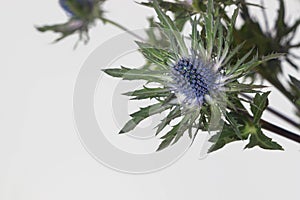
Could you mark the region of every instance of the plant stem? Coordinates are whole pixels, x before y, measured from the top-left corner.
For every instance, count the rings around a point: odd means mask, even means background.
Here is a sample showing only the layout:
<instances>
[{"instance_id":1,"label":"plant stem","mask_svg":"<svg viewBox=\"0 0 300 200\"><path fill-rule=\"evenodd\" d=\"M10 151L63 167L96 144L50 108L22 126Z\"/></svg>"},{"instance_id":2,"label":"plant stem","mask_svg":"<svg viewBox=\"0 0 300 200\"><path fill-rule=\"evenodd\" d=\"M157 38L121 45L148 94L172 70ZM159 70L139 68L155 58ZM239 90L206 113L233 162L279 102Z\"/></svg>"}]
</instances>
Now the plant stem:
<instances>
[{"instance_id":1,"label":"plant stem","mask_svg":"<svg viewBox=\"0 0 300 200\"><path fill-rule=\"evenodd\" d=\"M145 41L145 39L131 31L125 27L118 23L104 17L100 17L98 18L104 22L104 23L108 23L117 27L133 36L140 40Z\"/></svg>"},{"instance_id":2,"label":"plant stem","mask_svg":"<svg viewBox=\"0 0 300 200\"><path fill-rule=\"evenodd\" d=\"M261 120L261 122L262 128L263 128L277 134L278 135L282 136L291 140L295 142L300 143L300 135L294 133L290 131L284 129L278 126L264 120Z\"/></svg>"}]
</instances>

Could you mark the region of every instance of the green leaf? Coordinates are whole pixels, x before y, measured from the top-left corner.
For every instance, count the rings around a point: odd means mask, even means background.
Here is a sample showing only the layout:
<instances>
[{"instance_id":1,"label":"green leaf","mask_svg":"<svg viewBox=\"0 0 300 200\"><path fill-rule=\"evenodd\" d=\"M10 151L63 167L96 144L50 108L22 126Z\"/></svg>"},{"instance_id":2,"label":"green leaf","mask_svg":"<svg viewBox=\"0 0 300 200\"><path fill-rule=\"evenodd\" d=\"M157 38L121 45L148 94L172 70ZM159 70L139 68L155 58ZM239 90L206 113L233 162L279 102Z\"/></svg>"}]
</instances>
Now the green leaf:
<instances>
[{"instance_id":1,"label":"green leaf","mask_svg":"<svg viewBox=\"0 0 300 200\"><path fill-rule=\"evenodd\" d=\"M158 83L164 82L168 80L166 76L163 76L163 72L161 71L154 71L142 69L131 69L124 67L120 67L122 68L108 69L104 69L103 71L107 74L114 77L122 78L125 80L146 80L150 82L160 82Z\"/></svg>"},{"instance_id":2,"label":"green leaf","mask_svg":"<svg viewBox=\"0 0 300 200\"><path fill-rule=\"evenodd\" d=\"M229 74L234 73L241 65L242 64L243 64L246 60L252 53L253 49L252 49L240 59L237 61L235 65L231 68L230 67L230 71Z\"/></svg>"},{"instance_id":3,"label":"green leaf","mask_svg":"<svg viewBox=\"0 0 300 200\"><path fill-rule=\"evenodd\" d=\"M276 22L277 33L276 37L282 37L284 34L284 30L286 27L286 25L284 21L285 15L285 8L283 0L279 0L280 4L278 12L278 14Z\"/></svg>"},{"instance_id":4,"label":"green leaf","mask_svg":"<svg viewBox=\"0 0 300 200\"><path fill-rule=\"evenodd\" d=\"M252 93L256 93L260 90L256 90L256 89L260 89L261 91L261 89L267 87L263 85L246 84L233 82L227 85L228 89L228 92L237 92Z\"/></svg>"},{"instance_id":5,"label":"green leaf","mask_svg":"<svg viewBox=\"0 0 300 200\"><path fill-rule=\"evenodd\" d=\"M289 76L291 81L293 84L299 91L300 93L300 81L294 77L290 75L291 76Z\"/></svg>"},{"instance_id":6,"label":"green leaf","mask_svg":"<svg viewBox=\"0 0 300 200\"><path fill-rule=\"evenodd\" d=\"M123 78L124 74L128 73L131 69L121 66L121 68L119 69L104 69L103 71L107 74L113 77Z\"/></svg>"},{"instance_id":7,"label":"green leaf","mask_svg":"<svg viewBox=\"0 0 300 200\"><path fill-rule=\"evenodd\" d=\"M238 17L239 11L239 7L237 7L234 11L234 12L231 19L231 25L234 26L235 26L237 17Z\"/></svg>"},{"instance_id":8,"label":"green leaf","mask_svg":"<svg viewBox=\"0 0 300 200\"><path fill-rule=\"evenodd\" d=\"M221 56L221 54L223 50L223 46L224 38L223 40L224 36L222 23L220 26L219 24L218 30L218 34L217 41L218 39L217 47L218 51L217 52L217 58L218 60Z\"/></svg>"},{"instance_id":9,"label":"green leaf","mask_svg":"<svg viewBox=\"0 0 300 200\"><path fill-rule=\"evenodd\" d=\"M174 144L183 136L184 132L190 128L192 128L193 123L194 123L199 116L199 112L197 111L195 111L195 112L187 114L184 116L180 123L180 126L177 134L176 135L172 144Z\"/></svg>"},{"instance_id":10,"label":"green leaf","mask_svg":"<svg viewBox=\"0 0 300 200\"><path fill-rule=\"evenodd\" d=\"M119 134L127 133L128 132L132 130L143 120L147 118L148 117L135 117L137 118L133 118L128 121L120 131Z\"/></svg>"},{"instance_id":11,"label":"green leaf","mask_svg":"<svg viewBox=\"0 0 300 200\"><path fill-rule=\"evenodd\" d=\"M239 129L241 125L238 122L236 118L236 117L240 117L238 116L233 113L227 113L226 116L226 118L229 123L234 131L234 132L239 139L243 139L242 136L241 131Z\"/></svg>"},{"instance_id":12,"label":"green leaf","mask_svg":"<svg viewBox=\"0 0 300 200\"><path fill-rule=\"evenodd\" d=\"M254 124L246 118L241 114L235 113L231 113L226 115L226 119L231 123L225 123L222 130L215 135L210 138L209 141L214 143L208 152L212 152L217 150L232 142L238 141L245 140L249 138L249 142L245 148L251 148L255 146L258 146L264 149L283 150L283 149L280 145L273 141L262 133L260 124Z\"/></svg>"},{"instance_id":13,"label":"green leaf","mask_svg":"<svg viewBox=\"0 0 300 200\"><path fill-rule=\"evenodd\" d=\"M150 99L155 98L164 97L168 97L170 93L170 90L165 88L148 88L144 86L144 88L139 90L137 90L130 92L124 93L124 95L129 96L133 96L135 97L131 99L133 100L138 100L150 98Z\"/></svg>"},{"instance_id":14,"label":"green leaf","mask_svg":"<svg viewBox=\"0 0 300 200\"><path fill-rule=\"evenodd\" d=\"M147 107L143 108L142 108L138 111L130 115L132 118L133 119L129 120L121 130L120 133L121 134L128 132L132 130L142 121L147 118L151 116L162 112L172 107L172 105L164 105L163 107L162 103L156 103L158 104L151 105Z\"/></svg>"},{"instance_id":15,"label":"green leaf","mask_svg":"<svg viewBox=\"0 0 300 200\"><path fill-rule=\"evenodd\" d=\"M192 42L191 40L192 44L192 49L195 50L197 49L198 45L199 35L199 31L197 30L198 20L197 21L196 16L192 21L191 19L192 31L191 38Z\"/></svg>"},{"instance_id":16,"label":"green leaf","mask_svg":"<svg viewBox=\"0 0 300 200\"><path fill-rule=\"evenodd\" d=\"M222 148L226 145L233 142L237 141L241 141L243 139L247 139L249 135L250 134L246 132L241 129L241 137L238 137L233 128L230 124L225 123L221 131L216 134L209 139L210 142L214 143L210 148L208 152L213 152Z\"/></svg>"},{"instance_id":17,"label":"green leaf","mask_svg":"<svg viewBox=\"0 0 300 200\"><path fill-rule=\"evenodd\" d=\"M269 92L265 92L267 93L263 93L262 95L258 93L256 94L253 100L253 103L251 103L251 110L253 114L253 123L255 124L259 124L260 120L264 110L267 108L268 104L268 95L271 93Z\"/></svg>"},{"instance_id":18,"label":"green leaf","mask_svg":"<svg viewBox=\"0 0 300 200\"><path fill-rule=\"evenodd\" d=\"M256 146L258 146L264 149L273 150L284 150L282 146L275 142L270 138L263 134L263 133L260 127L256 126L257 127L252 127L250 131L251 133L250 139L249 143L244 147L247 148L252 148Z\"/></svg>"},{"instance_id":19,"label":"green leaf","mask_svg":"<svg viewBox=\"0 0 300 200\"><path fill-rule=\"evenodd\" d=\"M157 127L156 135L158 135L166 126L170 124L171 121L181 116L181 111L179 106L176 106L161 122Z\"/></svg>"},{"instance_id":20,"label":"green leaf","mask_svg":"<svg viewBox=\"0 0 300 200\"><path fill-rule=\"evenodd\" d=\"M199 18L198 20L195 16L194 20L191 19L192 30L192 34L189 36L191 37L192 51L196 54L198 53L197 50L201 51L199 52L202 57L205 57L206 55L206 48L205 50L204 45L202 39L201 39L199 31L197 30L197 26L199 22Z\"/></svg>"},{"instance_id":21,"label":"green leaf","mask_svg":"<svg viewBox=\"0 0 300 200\"><path fill-rule=\"evenodd\" d=\"M271 54L267 56L262 57L262 59L260 60L258 60L258 55L257 55L250 60L250 61L243 64L234 72L233 71L232 79L236 79L241 77L244 76L245 76L245 74L250 72L256 67L270 60L276 59L285 54L278 53L274 53L276 54Z\"/></svg>"},{"instance_id":22,"label":"green leaf","mask_svg":"<svg viewBox=\"0 0 300 200\"><path fill-rule=\"evenodd\" d=\"M167 29L166 34L170 36L171 43L174 42L176 42L179 46L180 52L179 52L182 56L187 55L188 55L188 51L181 34L173 22L170 18L170 17L165 14L160 8L158 3L157 0L153 0L153 6L164 29ZM175 51L176 49L177 48L172 49ZM174 40L173 38L174 36Z\"/></svg>"},{"instance_id":23,"label":"green leaf","mask_svg":"<svg viewBox=\"0 0 300 200\"><path fill-rule=\"evenodd\" d=\"M232 40L232 36L233 30L235 26L237 17L239 12L239 7L237 7L234 11L234 12L231 18L231 23L229 25L229 33L227 37L228 41L231 42Z\"/></svg>"},{"instance_id":24,"label":"green leaf","mask_svg":"<svg viewBox=\"0 0 300 200\"><path fill-rule=\"evenodd\" d=\"M158 151L159 151L167 147L172 144L172 145L179 141L179 139L183 136L184 132L191 128L196 119L199 117L199 112L197 111L195 112L186 114L179 123L172 127L172 129L167 133L163 136L160 138L163 140L161 144L159 146L157 150Z\"/></svg>"},{"instance_id":25,"label":"green leaf","mask_svg":"<svg viewBox=\"0 0 300 200\"><path fill-rule=\"evenodd\" d=\"M45 32L50 31L57 33L60 33L60 37L55 40L54 41L54 42L58 42L67 37L77 32L79 32L81 39L83 34L85 34L87 37L87 41L88 39L88 30L85 23L79 20L75 19L70 19L68 22L59 24L42 26L43 27L36 27L37 30L41 32Z\"/></svg>"},{"instance_id":26,"label":"green leaf","mask_svg":"<svg viewBox=\"0 0 300 200\"><path fill-rule=\"evenodd\" d=\"M225 66L232 58L232 57L238 53L244 45L244 43L242 43L238 45L232 50L230 52L227 57L225 53L226 58L224 62L223 63Z\"/></svg>"},{"instance_id":27,"label":"green leaf","mask_svg":"<svg viewBox=\"0 0 300 200\"><path fill-rule=\"evenodd\" d=\"M164 137L160 138L163 139L163 140L159 146L156 151L160 151L164 149L169 146L174 139L176 135L178 132L180 124L175 125Z\"/></svg>"},{"instance_id":28,"label":"green leaf","mask_svg":"<svg viewBox=\"0 0 300 200\"><path fill-rule=\"evenodd\" d=\"M206 46L208 57L210 57L212 52L214 40L213 35L214 35L214 31L213 14L213 4L211 0L209 0L208 3L207 9L207 13L205 18L205 22L206 40Z\"/></svg>"},{"instance_id":29,"label":"green leaf","mask_svg":"<svg viewBox=\"0 0 300 200\"><path fill-rule=\"evenodd\" d=\"M154 64L156 64L164 69L168 69L169 68L168 64L168 60L171 59L173 59L174 61L175 57L174 54L169 52L166 50L159 48L153 47L152 45L140 42L136 42L140 48L140 50L145 57L146 58L151 62Z\"/></svg>"}]
</instances>

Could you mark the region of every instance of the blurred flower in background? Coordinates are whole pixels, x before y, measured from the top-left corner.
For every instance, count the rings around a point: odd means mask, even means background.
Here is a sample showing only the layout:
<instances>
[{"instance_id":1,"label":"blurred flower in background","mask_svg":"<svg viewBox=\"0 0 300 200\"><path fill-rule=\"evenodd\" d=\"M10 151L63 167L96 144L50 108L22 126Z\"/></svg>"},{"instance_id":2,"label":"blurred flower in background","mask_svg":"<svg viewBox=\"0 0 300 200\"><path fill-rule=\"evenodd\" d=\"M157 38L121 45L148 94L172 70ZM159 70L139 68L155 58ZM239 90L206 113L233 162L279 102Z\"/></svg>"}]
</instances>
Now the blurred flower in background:
<instances>
[{"instance_id":1,"label":"blurred flower in background","mask_svg":"<svg viewBox=\"0 0 300 200\"><path fill-rule=\"evenodd\" d=\"M85 44L89 41L89 37L88 33L90 26L94 24L97 19L104 21L102 17L103 14L102 5L106 0L59 0L60 7L61 6L70 18L67 22L53 25L49 25L38 27L36 29L42 32L51 31L62 34L62 35L53 42L57 42L75 33L79 33L79 41L83 40Z\"/></svg>"}]
</instances>

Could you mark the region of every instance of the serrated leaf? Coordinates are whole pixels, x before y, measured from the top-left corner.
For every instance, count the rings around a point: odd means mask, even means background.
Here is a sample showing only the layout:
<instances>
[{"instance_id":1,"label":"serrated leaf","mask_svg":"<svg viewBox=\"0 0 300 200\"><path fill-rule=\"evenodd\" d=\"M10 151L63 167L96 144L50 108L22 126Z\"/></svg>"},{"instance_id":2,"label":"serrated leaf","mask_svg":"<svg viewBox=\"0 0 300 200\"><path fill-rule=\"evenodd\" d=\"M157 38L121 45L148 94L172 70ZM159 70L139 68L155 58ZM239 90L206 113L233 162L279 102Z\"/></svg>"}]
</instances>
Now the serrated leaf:
<instances>
[{"instance_id":1,"label":"serrated leaf","mask_svg":"<svg viewBox=\"0 0 300 200\"><path fill-rule=\"evenodd\" d=\"M165 117L157 127L156 135L158 135L166 126L170 124L171 121L181 116L181 111L179 106L176 106L166 117L166 119Z\"/></svg>"},{"instance_id":2,"label":"serrated leaf","mask_svg":"<svg viewBox=\"0 0 300 200\"><path fill-rule=\"evenodd\" d=\"M180 51L179 53L183 56L184 55L188 55L188 51L181 34L173 22L170 18L170 17L165 14L160 8L158 3L157 0L154 0L153 2L153 6L164 29L168 29L167 30L166 34L170 36L171 43L173 42L178 44ZM176 48L172 49L176 52ZM174 36L174 40L173 38Z\"/></svg>"},{"instance_id":3,"label":"serrated leaf","mask_svg":"<svg viewBox=\"0 0 300 200\"><path fill-rule=\"evenodd\" d=\"M241 131L239 129L241 125L240 125L235 117L237 117L232 113L227 113L226 116L226 118L234 131L234 132L239 139L243 139L242 136Z\"/></svg>"},{"instance_id":4,"label":"serrated leaf","mask_svg":"<svg viewBox=\"0 0 300 200\"><path fill-rule=\"evenodd\" d=\"M187 4L184 2L178 1L180 2L159 1L159 5L163 10L170 11L174 14L174 18L175 18L174 22L179 31L181 31L186 22L190 19L190 17L193 13L192 14L193 10L192 7ZM153 7L153 3L152 2L146 3L148 2L143 2L139 4L141 4L146 6Z\"/></svg>"},{"instance_id":5,"label":"serrated leaf","mask_svg":"<svg viewBox=\"0 0 300 200\"><path fill-rule=\"evenodd\" d=\"M84 34L88 35L87 31L88 31L86 27L87 26L83 21L75 19L70 19L68 22L59 24L42 26L43 27L36 27L37 30L41 32L45 32L50 31L57 33L60 33L61 35L60 37L54 40L54 42L58 42L67 37L79 31L80 35Z\"/></svg>"},{"instance_id":6,"label":"serrated leaf","mask_svg":"<svg viewBox=\"0 0 300 200\"><path fill-rule=\"evenodd\" d=\"M249 134L250 133L248 133L244 131L241 132L241 137L238 137L233 128L231 125L226 123L223 127L222 130L215 135L210 138L209 141L213 143L214 143L210 148L208 152L213 152L222 148L226 145L232 142L239 141L240 141L243 139L247 139Z\"/></svg>"},{"instance_id":7,"label":"serrated leaf","mask_svg":"<svg viewBox=\"0 0 300 200\"><path fill-rule=\"evenodd\" d=\"M244 45L244 43L242 43L238 45L232 50L230 52L227 57L225 53L226 58L224 62L222 63L225 65L230 61L233 56L237 54L237 52L239 52ZM223 56L224 58L224 55Z\"/></svg>"},{"instance_id":8,"label":"serrated leaf","mask_svg":"<svg viewBox=\"0 0 300 200\"><path fill-rule=\"evenodd\" d=\"M260 89L265 88L268 86L260 85L248 84L238 83L232 82L227 85L228 89L228 92L237 92L252 93L256 93L259 91L254 89Z\"/></svg>"},{"instance_id":9,"label":"serrated leaf","mask_svg":"<svg viewBox=\"0 0 300 200\"><path fill-rule=\"evenodd\" d=\"M159 146L157 150L158 151L159 151L167 147L172 144L172 145L179 141L179 139L183 136L184 132L188 130L190 128L192 128L192 126L195 121L198 117L199 116L199 112L193 112L195 113L190 113L185 115L179 123L172 127L172 129L163 136L160 138L163 140L161 144Z\"/></svg>"},{"instance_id":10,"label":"serrated leaf","mask_svg":"<svg viewBox=\"0 0 300 200\"><path fill-rule=\"evenodd\" d=\"M223 48L223 44L224 40L223 37L224 39L223 27L221 24L218 28L218 36L217 41L218 39L218 46L217 44L218 49L217 56L217 60L220 59Z\"/></svg>"},{"instance_id":11,"label":"serrated leaf","mask_svg":"<svg viewBox=\"0 0 300 200\"><path fill-rule=\"evenodd\" d=\"M201 39L199 31L197 30L197 26L199 22L199 18L198 20L196 17L192 20L191 18L190 22L191 20L192 30L192 34L190 35L191 39L192 47L192 51L196 52L196 50L197 50L201 51L199 52L202 57L206 56L206 51L204 47L203 43Z\"/></svg>"},{"instance_id":12,"label":"serrated leaf","mask_svg":"<svg viewBox=\"0 0 300 200\"><path fill-rule=\"evenodd\" d=\"M210 57L212 52L214 39L213 37L214 31L213 14L213 2L209 0L208 3L207 9L207 13L205 17L205 22L206 40L206 46L208 57Z\"/></svg>"},{"instance_id":13,"label":"serrated leaf","mask_svg":"<svg viewBox=\"0 0 300 200\"><path fill-rule=\"evenodd\" d=\"M253 103L251 103L250 107L253 114L253 123L255 124L259 124L260 120L264 110L267 108L268 104L268 95L271 93L269 92L265 92L267 93L263 93L262 95L258 93L256 94L253 100Z\"/></svg>"},{"instance_id":14,"label":"serrated leaf","mask_svg":"<svg viewBox=\"0 0 300 200\"><path fill-rule=\"evenodd\" d=\"M113 77L123 78L123 75L129 72L131 69L121 66L121 68L113 69L104 69L103 71L107 74Z\"/></svg>"},{"instance_id":15,"label":"serrated leaf","mask_svg":"<svg viewBox=\"0 0 300 200\"><path fill-rule=\"evenodd\" d=\"M144 43L140 42L136 42L140 48L140 50L146 59L147 59L154 64L156 64L164 69L168 69L169 68L168 64L168 60L171 59L175 60L175 57L173 53L169 52L166 50L154 47L151 45Z\"/></svg>"},{"instance_id":16,"label":"serrated leaf","mask_svg":"<svg viewBox=\"0 0 300 200\"><path fill-rule=\"evenodd\" d=\"M248 144L244 147L247 148L252 148L256 146L258 146L261 148L271 150L284 150L282 146L275 142L270 138L263 134L260 127L256 127L256 129L251 129L256 131L254 132L252 132L249 140L250 140Z\"/></svg>"},{"instance_id":17,"label":"serrated leaf","mask_svg":"<svg viewBox=\"0 0 300 200\"><path fill-rule=\"evenodd\" d=\"M192 21L191 19L192 31L191 38L192 42L191 40L192 44L192 49L195 50L197 49L199 37L199 31L197 30L198 20L197 21L196 16Z\"/></svg>"},{"instance_id":18,"label":"serrated leaf","mask_svg":"<svg viewBox=\"0 0 300 200\"><path fill-rule=\"evenodd\" d=\"M141 69L131 69L124 67L120 67L122 68L106 69L102 70L107 74L114 77L122 78L125 80L146 80L150 82L160 82L158 83L164 82L168 80L166 76L163 76L163 72L161 71L157 71Z\"/></svg>"},{"instance_id":19,"label":"serrated leaf","mask_svg":"<svg viewBox=\"0 0 300 200\"><path fill-rule=\"evenodd\" d=\"M142 121L147 118L151 116L162 112L172 107L172 105L164 105L163 107L162 103L156 103L158 104L151 105L147 107L141 108L140 109L140 110L130 115L132 118L133 119L129 120L121 130L119 133L122 134L128 132L132 130Z\"/></svg>"},{"instance_id":20,"label":"serrated leaf","mask_svg":"<svg viewBox=\"0 0 300 200\"><path fill-rule=\"evenodd\" d=\"M133 96L132 100L138 100L150 98L168 97L170 93L170 90L165 88L148 88L144 86L144 88L139 90L137 90L130 92L124 93L124 95L129 96Z\"/></svg>"},{"instance_id":21,"label":"serrated leaf","mask_svg":"<svg viewBox=\"0 0 300 200\"><path fill-rule=\"evenodd\" d=\"M180 126L177 134L176 135L172 144L175 144L183 135L185 131L192 127L193 124L198 117L200 112L196 111L195 112L187 114L184 116L180 123Z\"/></svg>"},{"instance_id":22,"label":"serrated leaf","mask_svg":"<svg viewBox=\"0 0 300 200\"><path fill-rule=\"evenodd\" d=\"M253 49L252 49L240 59L236 62L236 63L230 70L229 74L234 73L246 60L252 53Z\"/></svg>"},{"instance_id":23,"label":"serrated leaf","mask_svg":"<svg viewBox=\"0 0 300 200\"><path fill-rule=\"evenodd\" d=\"M146 118L140 117L135 117L137 118L133 118L128 121L120 131L119 134L127 133L128 132L134 129L141 121L145 119Z\"/></svg>"},{"instance_id":24,"label":"serrated leaf","mask_svg":"<svg viewBox=\"0 0 300 200\"><path fill-rule=\"evenodd\" d=\"M175 125L164 137L160 138L163 139L156 151L160 151L164 149L169 146L174 139L176 135L179 128L179 124Z\"/></svg>"},{"instance_id":25,"label":"serrated leaf","mask_svg":"<svg viewBox=\"0 0 300 200\"><path fill-rule=\"evenodd\" d=\"M279 58L279 57L285 55L280 53L274 53L276 54L271 54L267 56L262 57L262 59L260 60L258 60L258 55L257 55L254 57L248 62L241 65L234 73L234 75L232 75L232 78L236 79L237 78L244 76L246 72L250 72L252 70L256 67L262 64L263 63L267 62L267 61Z\"/></svg>"}]
</instances>

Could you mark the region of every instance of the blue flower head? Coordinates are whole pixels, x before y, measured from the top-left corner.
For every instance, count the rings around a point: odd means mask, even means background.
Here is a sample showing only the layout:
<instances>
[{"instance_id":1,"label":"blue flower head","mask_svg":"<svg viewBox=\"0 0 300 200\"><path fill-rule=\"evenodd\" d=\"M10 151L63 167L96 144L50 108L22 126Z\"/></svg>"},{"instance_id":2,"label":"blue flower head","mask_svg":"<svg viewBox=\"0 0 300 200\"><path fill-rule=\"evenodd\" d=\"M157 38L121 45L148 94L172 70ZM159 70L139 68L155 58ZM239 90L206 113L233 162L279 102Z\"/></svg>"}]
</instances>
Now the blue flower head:
<instances>
[{"instance_id":1,"label":"blue flower head","mask_svg":"<svg viewBox=\"0 0 300 200\"><path fill-rule=\"evenodd\" d=\"M81 8L82 10L91 11L92 11L94 5L94 1L92 0L76 0L72 1L68 0L59 0L59 3L60 5L70 16L75 17L76 15L73 9L68 5L73 4L74 4L74 7L77 8Z\"/></svg>"},{"instance_id":2,"label":"blue flower head","mask_svg":"<svg viewBox=\"0 0 300 200\"><path fill-rule=\"evenodd\" d=\"M39 27L35 27L41 32L52 31L60 34L60 37L55 40L55 43L67 37L76 33L79 33L79 40L85 43L89 42L89 37L88 33L91 26L94 25L96 20L99 19L103 21L102 16L103 15L102 4L106 0L59 0L59 4L69 17L68 22L51 25L48 25ZM76 43L75 46L76 47L78 43Z\"/></svg>"},{"instance_id":3,"label":"blue flower head","mask_svg":"<svg viewBox=\"0 0 300 200\"><path fill-rule=\"evenodd\" d=\"M192 56L191 58L182 58L176 63L174 65L171 69L171 76L173 80L171 86L172 90L182 99L182 103L193 106L200 106L206 101L207 97L208 97L219 91L218 90L223 85L218 82L221 80L221 74L218 69L215 71L213 67L213 63L209 63L205 61L199 57Z\"/></svg>"}]
</instances>

